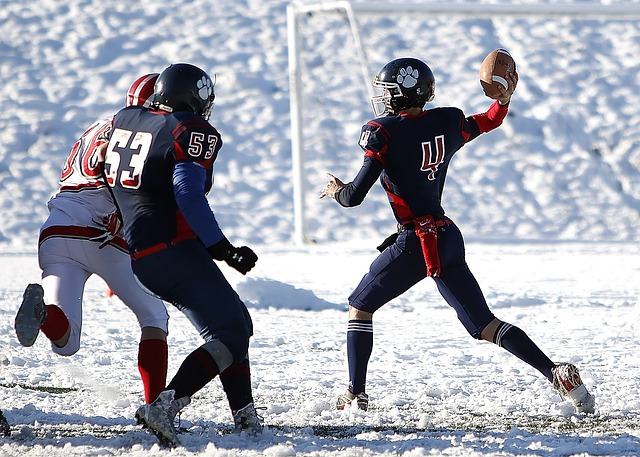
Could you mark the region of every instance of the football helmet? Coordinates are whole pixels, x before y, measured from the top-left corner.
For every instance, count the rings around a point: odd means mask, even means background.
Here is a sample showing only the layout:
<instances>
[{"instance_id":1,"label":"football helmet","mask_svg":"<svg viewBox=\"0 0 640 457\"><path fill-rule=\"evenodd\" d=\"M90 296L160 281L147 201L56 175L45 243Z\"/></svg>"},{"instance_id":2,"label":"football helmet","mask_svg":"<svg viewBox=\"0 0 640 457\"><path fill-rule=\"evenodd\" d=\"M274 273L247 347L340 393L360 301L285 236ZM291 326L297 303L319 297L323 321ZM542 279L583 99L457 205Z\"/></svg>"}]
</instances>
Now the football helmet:
<instances>
[{"instance_id":1,"label":"football helmet","mask_svg":"<svg viewBox=\"0 0 640 457\"><path fill-rule=\"evenodd\" d=\"M371 102L374 114L380 116L386 113L395 114L404 109L414 107L422 107L428 102L433 100L435 93L435 78L429 66L421 60L413 58L398 58L387 63L374 78L372 86L382 88L382 94L371 98Z\"/></svg>"},{"instance_id":2,"label":"football helmet","mask_svg":"<svg viewBox=\"0 0 640 457\"><path fill-rule=\"evenodd\" d=\"M159 75L158 73L150 73L142 76L135 80L129 88L127 92L126 102L125 106L149 106L150 101L149 98L154 94L154 87Z\"/></svg>"},{"instance_id":3,"label":"football helmet","mask_svg":"<svg viewBox=\"0 0 640 457\"><path fill-rule=\"evenodd\" d=\"M169 66L161 73L156 82L155 89L151 102L151 108L158 109L170 112L178 112L185 111L200 115L208 120L215 99L214 84L207 73L194 65L183 63L177 63Z\"/></svg>"}]
</instances>

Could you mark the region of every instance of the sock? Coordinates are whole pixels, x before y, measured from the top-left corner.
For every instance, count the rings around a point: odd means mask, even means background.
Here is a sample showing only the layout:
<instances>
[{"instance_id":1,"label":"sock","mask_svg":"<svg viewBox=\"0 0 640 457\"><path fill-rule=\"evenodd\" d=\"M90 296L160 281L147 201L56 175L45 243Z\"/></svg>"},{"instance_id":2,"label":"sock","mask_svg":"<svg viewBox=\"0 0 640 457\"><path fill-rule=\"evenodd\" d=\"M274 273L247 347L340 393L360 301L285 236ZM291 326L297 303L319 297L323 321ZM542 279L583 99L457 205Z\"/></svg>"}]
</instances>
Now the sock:
<instances>
[{"instance_id":1,"label":"sock","mask_svg":"<svg viewBox=\"0 0 640 457\"><path fill-rule=\"evenodd\" d=\"M220 380L227 397L231 411L234 415L235 412L253 402L251 380L250 364L248 359L244 359L242 362L230 366L219 374Z\"/></svg>"},{"instance_id":2,"label":"sock","mask_svg":"<svg viewBox=\"0 0 640 457\"><path fill-rule=\"evenodd\" d=\"M551 368L555 365L521 329L503 321L496 330L493 342L530 365L542 373L549 381L553 382L553 377Z\"/></svg>"},{"instance_id":3,"label":"sock","mask_svg":"<svg viewBox=\"0 0 640 457\"><path fill-rule=\"evenodd\" d=\"M369 359L372 352L373 344L373 321L351 319L348 323L347 336L347 350L350 382L349 389L352 393L357 394L365 391L366 375Z\"/></svg>"},{"instance_id":4,"label":"sock","mask_svg":"<svg viewBox=\"0 0 640 457\"><path fill-rule=\"evenodd\" d=\"M138 369L140 373L144 388L145 402L151 404L164 389L167 375L167 367L168 349L166 341L159 339L140 340L138 354Z\"/></svg>"},{"instance_id":5,"label":"sock","mask_svg":"<svg viewBox=\"0 0 640 457\"><path fill-rule=\"evenodd\" d=\"M202 388L220 373L217 365L209 353L204 349L200 347L186 357L175 376L164 390L174 390L176 399L186 396L190 397Z\"/></svg>"},{"instance_id":6,"label":"sock","mask_svg":"<svg viewBox=\"0 0 640 457\"><path fill-rule=\"evenodd\" d=\"M56 341L62 338L68 330L70 325L68 319L62 310L62 309L55 305L46 305L47 312L47 316L40 330L44 333L47 338L52 341Z\"/></svg>"}]
</instances>

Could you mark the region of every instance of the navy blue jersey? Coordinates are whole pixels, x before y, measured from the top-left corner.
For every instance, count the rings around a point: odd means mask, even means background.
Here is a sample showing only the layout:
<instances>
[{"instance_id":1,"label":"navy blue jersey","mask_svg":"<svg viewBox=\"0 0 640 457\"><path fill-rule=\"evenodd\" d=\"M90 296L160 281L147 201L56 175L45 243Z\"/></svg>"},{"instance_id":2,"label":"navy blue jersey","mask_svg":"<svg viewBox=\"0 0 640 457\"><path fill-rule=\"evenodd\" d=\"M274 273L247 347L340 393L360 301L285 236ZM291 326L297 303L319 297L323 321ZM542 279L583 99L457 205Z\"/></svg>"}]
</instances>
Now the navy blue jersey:
<instances>
[{"instance_id":1,"label":"navy blue jersey","mask_svg":"<svg viewBox=\"0 0 640 457\"><path fill-rule=\"evenodd\" d=\"M444 214L441 204L441 197L449 164L453 156L466 143L462 133L465 120L463 112L456 108L437 108L424 111L418 116L403 115L399 116L388 116L369 121L362 129L360 144L366 155L375 158L385 167L380 176L380 180L388 196L395 215L399 223L406 223L418 216L429 214Z\"/></svg>"},{"instance_id":2,"label":"navy blue jersey","mask_svg":"<svg viewBox=\"0 0 640 457\"><path fill-rule=\"evenodd\" d=\"M105 161L105 170L109 184L112 188L124 221L125 238L133 252L138 252L161 243L175 242L197 237L180 212L174 194L173 179L175 163L183 161L195 162L206 171L205 193L212 187L213 164L222 145L218 131L200 116L186 112L169 113L137 107L129 107L118 112L114 118L111 138Z\"/></svg>"},{"instance_id":3,"label":"navy blue jersey","mask_svg":"<svg viewBox=\"0 0 640 457\"><path fill-rule=\"evenodd\" d=\"M405 224L425 215L444 216L441 200L449 164L456 152L475 137L500 125L507 112L507 107L500 107L496 101L487 112L466 117L460 109L451 107L425 110L418 115L403 114L399 115L388 115L371 120L362 127L359 143L365 154L364 164L354 181L336 193L336 199L342 206L355 206L361 202L370 188L378 177L387 194L393 211L398 223Z\"/></svg>"}]
</instances>

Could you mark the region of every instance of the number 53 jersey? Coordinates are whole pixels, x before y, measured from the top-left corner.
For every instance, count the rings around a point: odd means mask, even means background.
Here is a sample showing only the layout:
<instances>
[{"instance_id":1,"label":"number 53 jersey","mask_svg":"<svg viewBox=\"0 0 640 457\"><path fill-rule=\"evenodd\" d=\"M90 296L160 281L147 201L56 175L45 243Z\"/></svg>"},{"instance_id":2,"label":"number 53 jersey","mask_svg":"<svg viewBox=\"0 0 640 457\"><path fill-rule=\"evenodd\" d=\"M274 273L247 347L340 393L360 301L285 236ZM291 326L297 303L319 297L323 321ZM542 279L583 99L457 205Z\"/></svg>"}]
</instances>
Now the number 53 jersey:
<instances>
[{"instance_id":1,"label":"number 53 jersey","mask_svg":"<svg viewBox=\"0 0 640 457\"><path fill-rule=\"evenodd\" d=\"M174 165L183 160L194 162L205 169L204 194L210 190L213 180L213 164L222 145L221 137L217 130L202 117L189 112L168 113L164 111L154 111L139 107L129 107L121 110L114 117L113 126L105 161L105 171L108 183L112 188L124 222L125 239L133 251L139 251L161 243L176 242L196 237L179 210L174 196L173 183Z\"/></svg>"}]
</instances>

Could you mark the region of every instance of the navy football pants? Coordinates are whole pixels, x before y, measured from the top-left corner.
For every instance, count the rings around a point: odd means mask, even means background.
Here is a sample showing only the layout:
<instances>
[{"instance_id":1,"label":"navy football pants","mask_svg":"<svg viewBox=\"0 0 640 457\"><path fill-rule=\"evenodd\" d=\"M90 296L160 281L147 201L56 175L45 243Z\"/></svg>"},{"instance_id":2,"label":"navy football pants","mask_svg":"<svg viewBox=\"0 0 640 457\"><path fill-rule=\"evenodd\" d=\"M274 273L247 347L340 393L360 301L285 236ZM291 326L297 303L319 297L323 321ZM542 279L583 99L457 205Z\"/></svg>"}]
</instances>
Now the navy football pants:
<instances>
[{"instance_id":1,"label":"navy football pants","mask_svg":"<svg viewBox=\"0 0 640 457\"><path fill-rule=\"evenodd\" d=\"M364 312L373 313L385 304L405 292L415 284L426 277L426 266L419 239L413 230L406 230L400 233L395 243L383 251L370 266L370 270L363 278L349 298L349 305ZM466 263L463 237L457 226L453 223L438 228L438 248L441 266L441 276L434 278L442 296L457 313L458 317L470 335L479 340L481 332L495 317L489 309L483 294L478 284Z\"/></svg>"},{"instance_id":2,"label":"navy football pants","mask_svg":"<svg viewBox=\"0 0 640 457\"><path fill-rule=\"evenodd\" d=\"M224 344L232 354L234 363L240 363L248 353L249 339L253 332L252 321L247 309L199 240L191 239L169 247L164 250L147 256L132 262L133 272L142 284L154 294L166 301L171 303L184 313L206 342L217 340Z\"/></svg>"}]
</instances>

